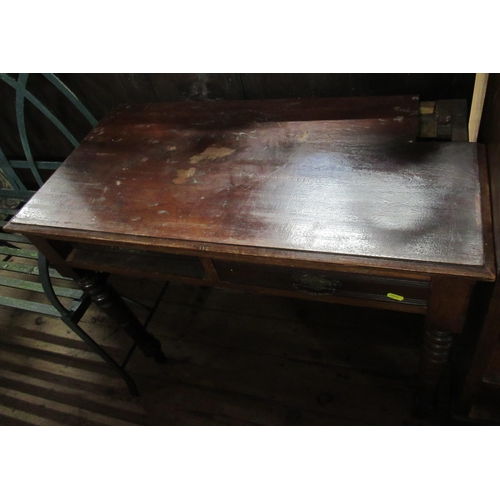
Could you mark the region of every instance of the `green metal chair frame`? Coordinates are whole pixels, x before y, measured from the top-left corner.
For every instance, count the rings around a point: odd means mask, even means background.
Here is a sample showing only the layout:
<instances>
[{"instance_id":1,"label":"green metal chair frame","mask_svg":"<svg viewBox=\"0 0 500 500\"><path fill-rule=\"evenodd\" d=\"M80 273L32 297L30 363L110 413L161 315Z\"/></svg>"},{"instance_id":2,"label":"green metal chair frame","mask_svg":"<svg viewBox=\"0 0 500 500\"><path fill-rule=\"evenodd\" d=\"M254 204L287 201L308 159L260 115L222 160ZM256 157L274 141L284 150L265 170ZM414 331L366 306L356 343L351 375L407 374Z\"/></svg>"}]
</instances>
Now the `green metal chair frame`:
<instances>
[{"instance_id":1,"label":"green metal chair frame","mask_svg":"<svg viewBox=\"0 0 500 500\"><path fill-rule=\"evenodd\" d=\"M44 256L33 248L25 248L30 241L22 235L4 233L3 228L7 221L20 210L36 191L27 188L18 173L22 169L29 169L39 188L43 185L41 170L55 171L61 163L52 161L36 161L32 155L25 122L25 100L29 101L50 120L75 148L79 143L65 125L37 98L26 88L29 74L19 74L17 80L6 74L0 74L0 80L14 88L16 92L15 104L17 125L25 160L8 160L0 147L0 185L0 211L0 239L0 269L16 273L16 278L0 275L0 286L42 293L48 298L50 304L10 297L0 295L0 305L59 318L103 359L112 368L124 379L131 394L138 395L138 390L133 378L124 370L135 348L135 343L131 348L125 359L121 364L116 361L78 325L80 320L91 303L91 299L78 289L62 286L53 286L52 279L73 281L62 276L55 270L50 268ZM97 121L67 86L53 74L43 74L45 78L59 90L89 123L91 127L97 125ZM145 323L146 327L159 303L168 283L166 283L156 301L155 305L151 307L136 303L150 311ZM38 276L38 283L28 279L19 279L19 276ZM15 257L31 260L31 264L15 262ZM71 304L65 308L60 298L71 299Z\"/></svg>"}]
</instances>

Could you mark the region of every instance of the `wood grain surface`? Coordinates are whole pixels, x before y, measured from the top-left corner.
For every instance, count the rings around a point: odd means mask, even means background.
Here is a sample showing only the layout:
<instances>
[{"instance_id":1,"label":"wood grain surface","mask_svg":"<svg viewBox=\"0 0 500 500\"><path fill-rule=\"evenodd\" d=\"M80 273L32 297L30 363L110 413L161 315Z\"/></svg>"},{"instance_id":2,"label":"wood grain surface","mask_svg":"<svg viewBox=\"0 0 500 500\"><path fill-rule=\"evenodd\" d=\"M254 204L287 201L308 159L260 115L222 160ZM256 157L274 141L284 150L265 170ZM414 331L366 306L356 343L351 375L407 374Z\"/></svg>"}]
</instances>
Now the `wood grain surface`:
<instances>
[{"instance_id":1,"label":"wood grain surface","mask_svg":"<svg viewBox=\"0 0 500 500\"><path fill-rule=\"evenodd\" d=\"M5 425L122 425L126 424L155 425L436 425L447 411L432 420L418 420L410 414L418 362L418 346L424 318L416 315L293 300L284 298L242 294L227 290L203 289L183 284L171 284L150 325L151 332L160 339L169 354L167 365L156 365L136 351L130 362L129 370L140 386L141 397L130 397L122 381L59 320L28 312L14 313L10 309L0 308L0 424ZM91 306L82 321L82 327L119 360L124 358L130 346L129 338L97 307ZM149 305L153 304L163 283L114 275L111 282L122 294ZM148 312L135 306L138 317L145 319Z\"/></svg>"},{"instance_id":2,"label":"wood grain surface","mask_svg":"<svg viewBox=\"0 0 500 500\"><path fill-rule=\"evenodd\" d=\"M125 106L106 117L13 221L11 228L22 232L23 225L56 229L61 237L66 231L84 234L119 235L162 240L167 247L170 240L390 259L483 268L485 261L477 145L454 143L412 143L417 130L418 101L411 97L368 99L355 98L258 101L247 102L171 103Z\"/></svg>"}]
</instances>

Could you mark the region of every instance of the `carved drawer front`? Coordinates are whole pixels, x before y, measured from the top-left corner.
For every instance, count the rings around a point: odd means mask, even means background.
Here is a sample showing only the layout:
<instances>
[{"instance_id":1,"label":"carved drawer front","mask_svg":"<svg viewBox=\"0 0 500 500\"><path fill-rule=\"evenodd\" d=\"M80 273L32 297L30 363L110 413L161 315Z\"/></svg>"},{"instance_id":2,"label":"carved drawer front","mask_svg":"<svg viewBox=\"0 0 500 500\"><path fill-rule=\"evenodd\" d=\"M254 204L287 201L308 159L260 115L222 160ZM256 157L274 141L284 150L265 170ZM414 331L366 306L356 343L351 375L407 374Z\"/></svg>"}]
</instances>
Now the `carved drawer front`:
<instances>
[{"instance_id":1,"label":"carved drawer front","mask_svg":"<svg viewBox=\"0 0 500 500\"><path fill-rule=\"evenodd\" d=\"M261 265L224 261L214 259L213 263L221 281L231 283L292 291L305 295L348 297L389 302L402 303L410 305L425 306L429 290L429 282L422 280L398 279L366 275L334 272L310 269L265 265Z\"/></svg>"}]
</instances>

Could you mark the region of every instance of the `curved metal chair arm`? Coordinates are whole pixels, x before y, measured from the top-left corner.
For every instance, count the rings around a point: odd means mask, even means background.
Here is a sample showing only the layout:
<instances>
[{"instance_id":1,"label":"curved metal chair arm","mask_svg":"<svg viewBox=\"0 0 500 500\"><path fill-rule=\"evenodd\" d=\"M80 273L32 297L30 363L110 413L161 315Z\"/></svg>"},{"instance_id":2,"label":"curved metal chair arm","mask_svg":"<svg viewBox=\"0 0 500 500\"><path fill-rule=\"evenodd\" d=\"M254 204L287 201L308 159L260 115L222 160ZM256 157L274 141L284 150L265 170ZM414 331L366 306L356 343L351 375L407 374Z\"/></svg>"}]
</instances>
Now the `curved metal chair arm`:
<instances>
[{"instance_id":1,"label":"curved metal chair arm","mask_svg":"<svg viewBox=\"0 0 500 500\"><path fill-rule=\"evenodd\" d=\"M48 264L44 255L39 252L38 257L39 276L45 293L52 306L60 313L62 321L70 328L109 365L123 378L127 385L129 390L132 395L139 395L137 387L134 381L128 373L124 370L124 366L119 364L74 321L72 312L65 308L58 298L54 291L49 272Z\"/></svg>"}]
</instances>

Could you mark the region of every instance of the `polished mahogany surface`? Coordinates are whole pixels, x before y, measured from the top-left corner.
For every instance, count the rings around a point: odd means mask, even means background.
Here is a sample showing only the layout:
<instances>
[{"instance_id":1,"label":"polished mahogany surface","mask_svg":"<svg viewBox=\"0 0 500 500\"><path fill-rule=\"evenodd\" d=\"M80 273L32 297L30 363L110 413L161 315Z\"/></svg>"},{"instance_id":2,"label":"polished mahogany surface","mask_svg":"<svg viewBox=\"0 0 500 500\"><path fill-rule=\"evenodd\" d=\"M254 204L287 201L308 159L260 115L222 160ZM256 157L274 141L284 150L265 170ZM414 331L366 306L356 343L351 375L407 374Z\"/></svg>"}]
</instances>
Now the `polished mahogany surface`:
<instances>
[{"instance_id":1,"label":"polished mahogany surface","mask_svg":"<svg viewBox=\"0 0 500 500\"><path fill-rule=\"evenodd\" d=\"M329 99L152 104L120 107L99 124L10 224L11 230L23 231L23 226L51 230L60 237L90 234L132 236L169 245L170 240L295 251L456 265L482 268L485 264L480 176L477 145L465 143L415 143L417 100L411 96L398 98L364 99Z\"/></svg>"}]
</instances>

